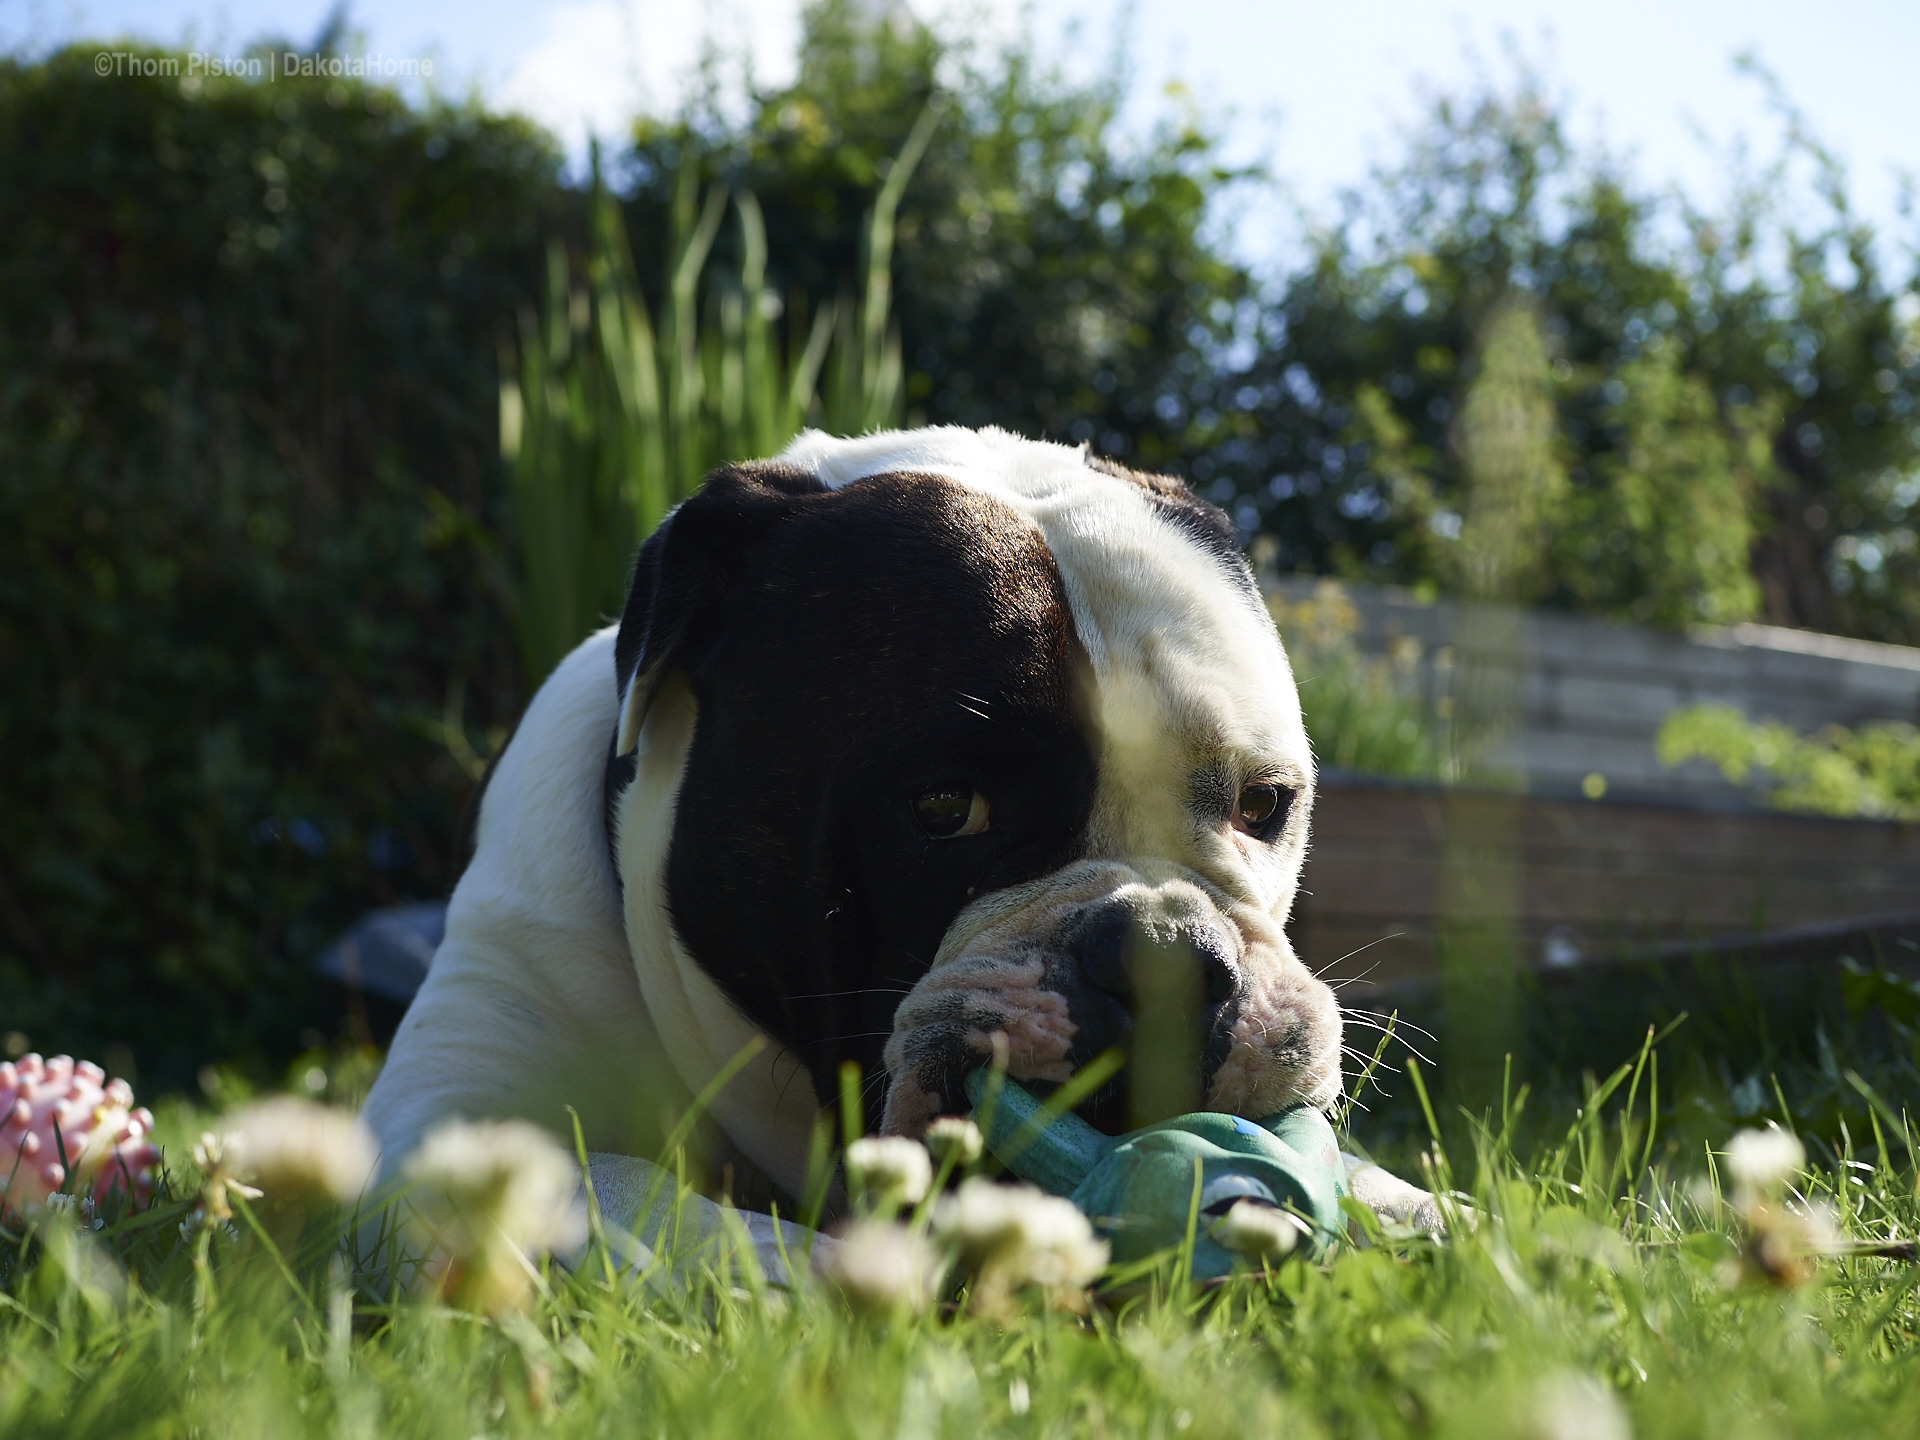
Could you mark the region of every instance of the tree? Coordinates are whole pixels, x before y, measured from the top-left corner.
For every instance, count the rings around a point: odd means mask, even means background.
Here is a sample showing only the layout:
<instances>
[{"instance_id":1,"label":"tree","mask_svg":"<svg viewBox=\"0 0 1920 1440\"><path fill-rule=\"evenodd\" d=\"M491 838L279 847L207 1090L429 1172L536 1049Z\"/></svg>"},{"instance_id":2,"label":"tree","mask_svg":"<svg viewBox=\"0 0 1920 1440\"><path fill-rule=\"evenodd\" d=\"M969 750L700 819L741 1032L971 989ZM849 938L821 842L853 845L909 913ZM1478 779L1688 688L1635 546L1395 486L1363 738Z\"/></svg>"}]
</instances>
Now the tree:
<instances>
[{"instance_id":1,"label":"tree","mask_svg":"<svg viewBox=\"0 0 1920 1440\"><path fill-rule=\"evenodd\" d=\"M1079 442L1151 467L1180 460L1188 415L1211 390L1206 346L1249 280L1212 250L1203 231L1210 203L1235 177L1215 160L1213 139L1192 115L1172 117L1137 151L1113 134L1121 80L1077 87L1043 66L1030 44L987 55L916 23L876 21L847 0L821 0L806 10L798 76L789 87L751 93L744 120L710 97L674 117L641 121L629 159L636 184L629 210L644 277L657 273L677 176L685 164L756 196L767 221L769 302L799 312L853 292L862 269L862 218L888 165L943 76L952 76L944 114L901 202L894 262L894 305L902 333L910 422L999 424L1029 435ZM721 270L732 265L724 233L719 240Z\"/></svg>"},{"instance_id":2,"label":"tree","mask_svg":"<svg viewBox=\"0 0 1920 1440\"><path fill-rule=\"evenodd\" d=\"M1779 166L1754 182L1731 218L1717 221L1643 196L1607 155L1576 153L1540 87L1525 80L1514 93L1439 100L1401 163L1353 193L1264 311L1255 361L1219 382L1233 402L1188 435L1194 474L1272 547L1282 566L1439 589L1459 584L1470 492L1472 430L1463 416L1503 315L1531 312L1542 341L1541 382L1556 416L1554 484L1539 496L1552 545L1517 597L1672 626L1761 614L1775 622L1920 639L1914 527L1920 435L1909 418L1920 383L1920 349L1898 323L1897 294L1878 271L1871 232L1850 218L1840 173L1795 129L1789 155L1813 158L1828 220L1804 235L1775 214Z\"/></svg>"}]
</instances>

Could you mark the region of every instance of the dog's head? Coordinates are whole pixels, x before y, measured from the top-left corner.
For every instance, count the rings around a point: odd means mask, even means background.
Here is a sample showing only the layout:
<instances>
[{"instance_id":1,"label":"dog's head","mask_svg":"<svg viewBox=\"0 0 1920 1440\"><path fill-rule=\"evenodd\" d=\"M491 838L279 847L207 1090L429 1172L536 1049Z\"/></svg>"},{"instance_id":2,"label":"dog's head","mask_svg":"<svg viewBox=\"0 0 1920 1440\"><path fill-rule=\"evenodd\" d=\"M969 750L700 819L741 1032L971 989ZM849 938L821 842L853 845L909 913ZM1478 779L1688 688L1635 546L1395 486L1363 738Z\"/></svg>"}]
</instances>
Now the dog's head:
<instances>
[{"instance_id":1,"label":"dog's head","mask_svg":"<svg viewBox=\"0 0 1920 1440\"><path fill-rule=\"evenodd\" d=\"M839 441L807 434L776 461L718 472L643 548L616 647L624 709L609 771L609 810L642 988L687 1079L699 1085L743 1032L763 1030L799 1063L778 1084L812 1090L801 1110L835 1095L839 1065L851 1058L884 1090L884 1129L915 1135L936 1115L965 1108L962 1080L1006 1035L1013 1077L1055 1082L1114 1045L1132 1062L1087 1108L1108 1129L1201 1106L1259 1117L1298 1101L1326 1106L1340 1091L1338 1007L1293 954L1283 930L1304 855L1314 769L1288 664L1225 518L1175 481L1120 472L1071 449L985 432L943 429ZM754 1138L752 1119L721 1110L730 1130L778 1176L793 1169L793 1143Z\"/></svg>"}]
</instances>

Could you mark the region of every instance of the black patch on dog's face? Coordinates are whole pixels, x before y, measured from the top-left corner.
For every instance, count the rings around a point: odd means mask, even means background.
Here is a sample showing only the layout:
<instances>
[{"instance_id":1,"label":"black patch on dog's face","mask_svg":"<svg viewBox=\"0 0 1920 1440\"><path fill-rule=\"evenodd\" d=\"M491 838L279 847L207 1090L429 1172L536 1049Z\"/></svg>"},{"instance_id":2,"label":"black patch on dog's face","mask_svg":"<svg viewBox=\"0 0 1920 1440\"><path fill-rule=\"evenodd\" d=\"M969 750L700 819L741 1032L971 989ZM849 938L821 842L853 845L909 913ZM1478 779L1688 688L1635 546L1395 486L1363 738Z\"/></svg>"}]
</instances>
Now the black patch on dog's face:
<instances>
[{"instance_id":1,"label":"black patch on dog's face","mask_svg":"<svg viewBox=\"0 0 1920 1440\"><path fill-rule=\"evenodd\" d=\"M675 929L686 949L744 1013L804 1062L822 1099L836 1094L839 1063L855 1059L869 1080L869 1115L899 1000L929 968L948 928L973 897L1051 872L1081 851L1096 771L1084 714L1081 656L1058 572L1039 532L1008 506L939 477L881 474L829 493L795 472L769 466L717 474L643 551L617 648L623 681L678 669L688 675L699 710L676 810L665 885ZM915 798L945 786L973 786L987 798L988 829L961 839L930 839L914 816Z\"/></svg>"}]
</instances>

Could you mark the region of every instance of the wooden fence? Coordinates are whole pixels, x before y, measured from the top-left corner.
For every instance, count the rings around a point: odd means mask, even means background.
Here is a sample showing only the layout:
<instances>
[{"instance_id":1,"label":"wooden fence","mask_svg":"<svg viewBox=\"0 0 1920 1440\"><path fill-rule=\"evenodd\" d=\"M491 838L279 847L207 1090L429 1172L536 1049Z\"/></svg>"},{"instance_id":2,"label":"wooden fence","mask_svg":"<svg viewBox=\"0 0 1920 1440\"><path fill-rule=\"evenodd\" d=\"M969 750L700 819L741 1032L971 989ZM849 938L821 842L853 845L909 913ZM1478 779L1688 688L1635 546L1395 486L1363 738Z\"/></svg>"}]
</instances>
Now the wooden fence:
<instances>
[{"instance_id":1,"label":"wooden fence","mask_svg":"<svg viewBox=\"0 0 1920 1440\"><path fill-rule=\"evenodd\" d=\"M1356 585L1342 588L1360 623L1355 642L1369 654L1412 652L1410 687L1431 705L1447 696L1468 665L1502 677L1516 704L1511 730L1484 759L1534 790L1577 787L1589 773L1604 776L1610 791L1643 798L1689 797L1732 801L1741 794L1714 767L1700 760L1668 772L1655 759L1654 738L1662 721L1675 709L1705 701L1730 705L1753 718L1773 718L1802 731L1888 719L1920 722L1920 649L1748 624L1681 635L1546 610L1479 606L1455 601L1419 602L1405 592ZM1270 592L1290 602L1315 597L1324 582L1272 578Z\"/></svg>"},{"instance_id":2,"label":"wooden fence","mask_svg":"<svg viewBox=\"0 0 1920 1440\"><path fill-rule=\"evenodd\" d=\"M1822 818L1740 808L1493 792L1329 776L1321 780L1313 817L1313 841L1291 927L1296 948L1309 965L1333 978L1361 977L1357 989L1437 977L1443 938L1462 925L1510 935L1520 964L1567 970L1623 953L1832 922L1855 922L1920 913L1920 825Z\"/></svg>"}]
</instances>

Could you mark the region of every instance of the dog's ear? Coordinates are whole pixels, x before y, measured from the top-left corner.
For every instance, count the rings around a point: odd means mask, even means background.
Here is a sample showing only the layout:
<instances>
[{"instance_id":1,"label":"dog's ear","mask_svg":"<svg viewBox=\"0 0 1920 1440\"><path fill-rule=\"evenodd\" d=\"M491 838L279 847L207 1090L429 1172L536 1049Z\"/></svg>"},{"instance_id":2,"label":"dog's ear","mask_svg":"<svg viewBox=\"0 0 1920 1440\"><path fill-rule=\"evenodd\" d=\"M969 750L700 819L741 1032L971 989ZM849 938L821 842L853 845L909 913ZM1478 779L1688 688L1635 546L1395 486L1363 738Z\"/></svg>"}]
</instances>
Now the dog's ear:
<instances>
[{"instance_id":1,"label":"dog's ear","mask_svg":"<svg viewBox=\"0 0 1920 1440\"><path fill-rule=\"evenodd\" d=\"M616 671L622 702L615 757L633 753L648 710L662 682L674 669L692 665L713 638L724 598L760 536L791 514L801 497L822 493L826 487L811 473L776 461L725 467L709 475L698 492L675 509L639 549L616 641Z\"/></svg>"}]
</instances>

